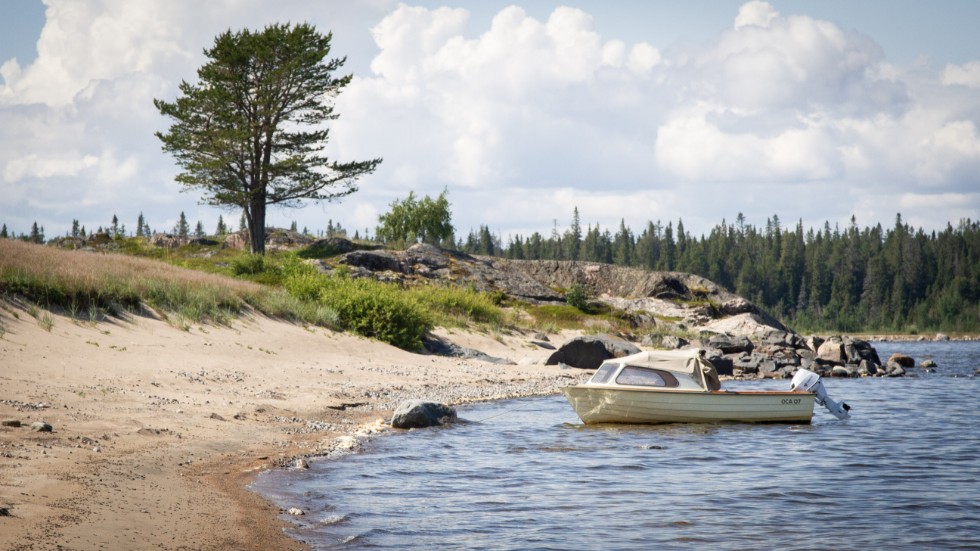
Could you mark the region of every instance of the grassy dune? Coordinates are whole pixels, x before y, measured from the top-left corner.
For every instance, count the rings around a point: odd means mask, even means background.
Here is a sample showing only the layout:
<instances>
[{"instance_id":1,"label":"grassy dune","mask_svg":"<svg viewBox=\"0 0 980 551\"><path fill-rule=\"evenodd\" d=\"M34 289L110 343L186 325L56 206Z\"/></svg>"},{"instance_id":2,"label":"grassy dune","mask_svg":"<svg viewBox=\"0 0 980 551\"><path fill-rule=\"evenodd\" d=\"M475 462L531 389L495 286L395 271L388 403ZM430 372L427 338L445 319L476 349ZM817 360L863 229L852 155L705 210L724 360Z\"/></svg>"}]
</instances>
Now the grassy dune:
<instances>
[{"instance_id":1,"label":"grassy dune","mask_svg":"<svg viewBox=\"0 0 980 551\"><path fill-rule=\"evenodd\" d=\"M9 297L22 297L44 308L63 308L73 317L93 320L104 314L119 315L128 312L143 314L146 306L165 317L173 316L193 321L222 323L250 308L271 316L328 326L336 319L319 305L297 299L283 289L268 287L256 283L179 267L159 261L123 255L64 250L15 240L0 239L0 293Z\"/></svg>"},{"instance_id":2,"label":"grassy dune","mask_svg":"<svg viewBox=\"0 0 980 551\"><path fill-rule=\"evenodd\" d=\"M26 300L33 308L62 309L75 319L97 321L101 316L152 313L186 329L188 322L225 323L251 309L276 318L349 331L411 350L421 349L425 334L434 327L475 327L498 332L504 324L504 312L488 294L468 289L437 286L402 287L369 279L349 279L341 269L334 276L324 276L294 253L255 257L243 253L220 251L221 260L204 261L196 248L190 260L186 254L168 254L166 261L126 254L68 250L0 238L0 298ZM139 243L123 243L123 251L140 251ZM194 269L178 266L192 261ZM236 275L221 275L217 270Z\"/></svg>"}]
</instances>

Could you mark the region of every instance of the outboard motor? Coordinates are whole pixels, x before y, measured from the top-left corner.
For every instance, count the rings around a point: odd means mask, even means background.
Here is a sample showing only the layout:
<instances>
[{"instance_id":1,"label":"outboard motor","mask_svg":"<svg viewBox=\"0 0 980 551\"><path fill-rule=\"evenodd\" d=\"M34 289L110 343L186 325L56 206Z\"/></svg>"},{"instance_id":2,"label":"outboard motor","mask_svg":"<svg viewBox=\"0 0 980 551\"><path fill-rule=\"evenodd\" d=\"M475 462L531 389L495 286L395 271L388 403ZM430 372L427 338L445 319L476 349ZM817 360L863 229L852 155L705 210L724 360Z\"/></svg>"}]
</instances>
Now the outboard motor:
<instances>
[{"instance_id":1,"label":"outboard motor","mask_svg":"<svg viewBox=\"0 0 980 551\"><path fill-rule=\"evenodd\" d=\"M815 394L815 401L819 404L827 408L833 415L839 419L845 419L849 417L850 406L843 402L836 402L829 397L821 381L820 376L811 371L801 368L796 373L791 382L791 391L812 392Z\"/></svg>"}]
</instances>

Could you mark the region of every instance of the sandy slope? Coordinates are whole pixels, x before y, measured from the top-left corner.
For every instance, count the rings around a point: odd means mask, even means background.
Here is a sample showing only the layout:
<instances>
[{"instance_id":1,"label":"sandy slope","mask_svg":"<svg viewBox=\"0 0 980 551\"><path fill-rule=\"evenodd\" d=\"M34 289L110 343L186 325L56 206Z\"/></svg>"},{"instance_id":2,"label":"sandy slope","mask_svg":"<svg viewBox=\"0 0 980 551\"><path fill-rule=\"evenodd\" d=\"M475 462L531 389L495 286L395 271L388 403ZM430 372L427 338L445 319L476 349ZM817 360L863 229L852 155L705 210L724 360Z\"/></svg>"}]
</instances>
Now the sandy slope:
<instances>
[{"instance_id":1,"label":"sandy slope","mask_svg":"<svg viewBox=\"0 0 980 551\"><path fill-rule=\"evenodd\" d=\"M530 335L491 336L442 333L458 344L521 363L516 367L412 354L366 339L259 318L238 321L232 327L194 326L187 332L150 318L92 324L54 315L50 331L26 312L0 302L0 420L16 419L27 425L40 419L54 425L51 433L32 432L30 428L0 427L0 505L8 514L0 517L0 549L298 549L304 546L284 537L278 510L244 488L256 471L277 466L296 456L333 450L341 435L375 430L391 406L406 396L454 402L547 392L573 380L570 372L540 365L550 352L530 344ZM557 344L569 336L551 336Z\"/></svg>"}]
</instances>

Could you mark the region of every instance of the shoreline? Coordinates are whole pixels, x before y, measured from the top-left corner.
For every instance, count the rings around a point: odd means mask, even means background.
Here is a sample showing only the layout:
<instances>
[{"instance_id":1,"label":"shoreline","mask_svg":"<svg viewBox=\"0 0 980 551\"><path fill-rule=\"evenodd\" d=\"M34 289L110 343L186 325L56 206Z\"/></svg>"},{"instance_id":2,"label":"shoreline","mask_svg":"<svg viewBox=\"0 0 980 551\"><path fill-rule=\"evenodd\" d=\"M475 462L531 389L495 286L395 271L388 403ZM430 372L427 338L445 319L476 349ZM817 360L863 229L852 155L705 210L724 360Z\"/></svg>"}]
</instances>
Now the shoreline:
<instances>
[{"instance_id":1,"label":"shoreline","mask_svg":"<svg viewBox=\"0 0 980 551\"><path fill-rule=\"evenodd\" d=\"M581 375L541 363L552 352L530 344L530 334L483 335L443 329L437 333L458 344L511 360L518 365L497 365L479 361L414 354L359 337L257 317L237 320L227 327L193 325L187 332L157 320L145 318L88 323L50 312L35 318L7 302L0 311L0 419L22 424L0 428L0 549L68 548L73 549L307 549L305 545L287 536L283 510L248 487L258 472L282 467L298 457L324 457L349 444L364 427L378 427L402 398L432 399L455 405L552 393ZM50 424L53 432L33 432L29 425L37 420ZM575 333L568 332L551 338L562 343Z\"/></svg>"}]
</instances>

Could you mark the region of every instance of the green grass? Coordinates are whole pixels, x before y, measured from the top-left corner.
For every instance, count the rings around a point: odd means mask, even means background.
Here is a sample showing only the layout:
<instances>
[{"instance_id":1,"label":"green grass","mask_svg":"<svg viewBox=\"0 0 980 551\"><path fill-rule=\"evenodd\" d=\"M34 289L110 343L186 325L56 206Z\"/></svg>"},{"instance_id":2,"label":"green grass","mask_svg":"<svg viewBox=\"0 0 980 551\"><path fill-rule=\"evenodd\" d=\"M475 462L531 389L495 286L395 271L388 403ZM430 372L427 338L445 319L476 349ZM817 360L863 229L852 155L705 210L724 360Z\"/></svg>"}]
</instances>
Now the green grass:
<instances>
[{"instance_id":1,"label":"green grass","mask_svg":"<svg viewBox=\"0 0 980 551\"><path fill-rule=\"evenodd\" d=\"M261 257L219 246L192 245L169 249L151 246L142 238L115 239L110 253L67 250L0 238L0 297L24 299L43 328L50 330L53 321L37 312L38 308L61 309L76 322L98 322L107 316L136 315L158 315L180 329L189 329L192 324L209 323L226 324L235 318L256 311L273 318L348 331L410 350L421 350L424 336L435 327L464 328L500 335L515 327L550 332L604 324L613 329L629 329L623 314L599 303L589 303L586 311L567 305L530 306L499 293L482 293L471 288L436 284L399 285L366 278L352 278L342 265L326 276L304 260L303 250L292 252L273 251Z\"/></svg>"},{"instance_id":2,"label":"green grass","mask_svg":"<svg viewBox=\"0 0 980 551\"><path fill-rule=\"evenodd\" d=\"M105 313L118 316L128 312L142 314L147 306L163 317L201 322L225 323L251 309L270 316L330 327L332 315L318 305L302 303L283 290L143 258L117 253L110 254L63 250L14 240L0 239L0 294L19 296L45 308L61 308L75 315L83 314L94 320Z\"/></svg>"}]
</instances>

